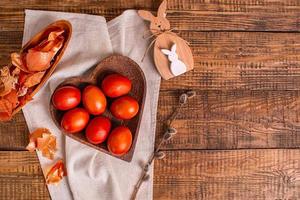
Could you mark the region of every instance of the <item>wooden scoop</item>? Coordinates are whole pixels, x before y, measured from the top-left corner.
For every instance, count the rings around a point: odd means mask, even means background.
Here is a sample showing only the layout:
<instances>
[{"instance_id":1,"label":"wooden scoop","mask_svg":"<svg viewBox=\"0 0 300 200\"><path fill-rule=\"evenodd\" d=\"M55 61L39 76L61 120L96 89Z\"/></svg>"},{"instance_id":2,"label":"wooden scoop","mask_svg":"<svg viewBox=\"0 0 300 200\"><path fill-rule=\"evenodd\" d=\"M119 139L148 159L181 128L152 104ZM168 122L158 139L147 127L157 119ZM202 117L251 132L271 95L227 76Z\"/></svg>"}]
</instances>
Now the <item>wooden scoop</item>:
<instances>
[{"instance_id":1,"label":"wooden scoop","mask_svg":"<svg viewBox=\"0 0 300 200\"><path fill-rule=\"evenodd\" d=\"M63 55L67 47L71 37L72 33L72 26L69 21L63 20L59 20L51 24L46 27L32 38L31 40L24 45L20 52L20 54L27 52L30 49L37 46L38 45L49 36L49 33L58 29L60 29L64 30L63 34L64 38L64 41L62 46L58 52L56 54L51 63L49 68L46 71L41 81L38 85L34 86L33 91L29 94L32 98L39 90L49 78L54 71L56 67ZM13 116L22 109L22 108L25 104L19 106L15 108L12 114L12 116Z\"/></svg>"}]
</instances>

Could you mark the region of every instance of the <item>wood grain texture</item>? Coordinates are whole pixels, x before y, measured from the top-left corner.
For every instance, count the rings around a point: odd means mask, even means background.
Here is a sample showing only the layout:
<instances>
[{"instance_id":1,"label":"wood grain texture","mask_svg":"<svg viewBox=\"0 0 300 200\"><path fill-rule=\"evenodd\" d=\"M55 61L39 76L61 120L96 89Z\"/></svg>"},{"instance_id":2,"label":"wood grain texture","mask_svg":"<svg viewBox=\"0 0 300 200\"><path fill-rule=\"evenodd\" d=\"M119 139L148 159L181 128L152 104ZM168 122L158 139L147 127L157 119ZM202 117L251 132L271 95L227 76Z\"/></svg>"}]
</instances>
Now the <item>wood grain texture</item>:
<instances>
[{"instance_id":1,"label":"wood grain texture","mask_svg":"<svg viewBox=\"0 0 300 200\"><path fill-rule=\"evenodd\" d=\"M154 199L163 200L180 199L184 200L203 199L212 199L216 200L229 199L288 199L295 200L300 198L300 150L250 150L228 151L167 151L166 159L155 162L154 191ZM35 155L27 152L0 152L0 199L49 199L39 164Z\"/></svg>"},{"instance_id":2,"label":"wood grain texture","mask_svg":"<svg viewBox=\"0 0 300 200\"><path fill-rule=\"evenodd\" d=\"M180 89L215 90L230 90L234 89L257 90L298 90L300 87L300 34L296 33L278 33L256 32L200 32L191 31L187 32L181 32L181 36L185 39L190 42L194 56L195 64L194 70L190 71L183 75L161 83L161 90Z\"/></svg>"},{"instance_id":3,"label":"wood grain texture","mask_svg":"<svg viewBox=\"0 0 300 200\"><path fill-rule=\"evenodd\" d=\"M300 126L299 117L300 95L299 91L246 91L242 90L234 91L203 91L199 90L196 97L192 100L188 106L183 108L182 113L175 122L175 126L179 132L168 144L165 148L170 149L227 149L250 148L295 148L300 146L300 135L299 137ZM0 131L4 136L0 143L1 148L5 149L14 148L21 149L25 147L28 141L28 133L23 115L19 113L11 123L2 124ZM181 92L180 91L162 91L160 94L158 110L157 138L163 127L163 122L171 113L173 109L177 104L177 98Z\"/></svg>"},{"instance_id":4,"label":"wood grain texture","mask_svg":"<svg viewBox=\"0 0 300 200\"><path fill-rule=\"evenodd\" d=\"M183 75L166 81L162 81L161 90L189 89L204 90L229 90L233 89L260 90L300 90L300 34L296 33L277 33L255 32L207 32L185 31L178 34L183 38L190 42L194 56L195 64L194 70L190 71ZM9 60L9 54L19 48L15 43L21 42L22 32L15 32L11 38L9 34L4 34L0 30L0 65L5 65Z\"/></svg>"},{"instance_id":5,"label":"wood grain texture","mask_svg":"<svg viewBox=\"0 0 300 200\"><path fill-rule=\"evenodd\" d=\"M167 9L168 18L171 23L171 27L176 27L181 30L192 30L203 31L219 30L268 31L299 31L299 19L300 5L298 0L250 0L246 1L240 0L213 0L209 1L201 0L168 0ZM1 20L0 30L8 30L13 31L23 29L23 25L24 9L34 9L51 10L69 12L78 12L90 14L103 15L109 19L111 19L119 14L126 9L130 8L137 9L148 9L156 12L160 2L159 0L137 0L133 1L127 0L113 0L87 1L69 0L71 1L47 0L42 2L38 0L30 0L18 1L2 0L0 4L0 22Z\"/></svg>"},{"instance_id":6,"label":"wood grain texture","mask_svg":"<svg viewBox=\"0 0 300 200\"><path fill-rule=\"evenodd\" d=\"M37 200L43 200L50 199L39 163L38 159L35 153L30 153L26 151L14 151L8 152L0 151L0 199L7 200L7 199L24 200L30 200L28 199Z\"/></svg>"},{"instance_id":7,"label":"wood grain texture","mask_svg":"<svg viewBox=\"0 0 300 200\"><path fill-rule=\"evenodd\" d=\"M178 130L178 133L163 149L229 149L252 148L295 148L300 147L300 123L299 119L300 113L300 95L299 91L246 91L242 90L222 91L204 91L198 90L196 98L191 100L190 104L182 109L182 113L175 122L175 126ZM9 134L5 134L2 140L0 140L0 146L5 149L13 148L24 149L28 141L28 133L23 115L16 115L13 122L7 123L0 126L0 131L4 133L9 126ZM159 101L157 120L157 138L161 136L164 121L171 113L174 108L177 104L178 97L182 91L176 90L174 91L161 91Z\"/></svg>"},{"instance_id":8,"label":"wood grain texture","mask_svg":"<svg viewBox=\"0 0 300 200\"><path fill-rule=\"evenodd\" d=\"M299 128L300 50L300 36L299 31L300 23L300 0L168 0L168 19L181 37L191 43L195 61L194 70L168 81L162 81L158 111L157 138L162 128L162 123L170 114L182 90L195 89L198 95L183 111L176 122L178 133L164 148L168 153L165 159L155 163L154 199L164 200L179 199L185 200L202 199L288 199L293 200L300 199L300 149L258 149L254 150L249 148L300 148ZM81 1L75 0L61 1L57 0L49 1L31 0L17 1L0 0L0 65L5 65L9 59L10 53L21 48L24 23L24 9L39 9L102 15L110 20L129 8L157 11L160 0L113 0ZM49 199L36 155L20 151L9 152L0 152L0 199ZM12 122L0 124L0 150L23 150L28 141L28 131L23 115L19 112ZM219 149L210 152L202 149Z\"/></svg>"},{"instance_id":9,"label":"wood grain texture","mask_svg":"<svg viewBox=\"0 0 300 200\"><path fill-rule=\"evenodd\" d=\"M169 200L173 199L190 200L212 199L217 200L229 200L233 199L238 200L253 199L257 200L276 199L295 200L300 198L300 150L252 150L230 151L168 151L166 155L166 159L155 162L154 191L154 199Z\"/></svg>"},{"instance_id":10,"label":"wood grain texture","mask_svg":"<svg viewBox=\"0 0 300 200\"><path fill-rule=\"evenodd\" d=\"M192 99L188 105L183 108L177 119L174 123L174 127L178 129L178 134L163 148L167 149L228 149L251 148L295 148L300 147L300 123L299 119L300 113L300 91L256 91L234 90L232 91L197 91L197 96ZM164 91L160 93L158 112L157 118L158 122L157 127L157 135L162 134L163 122L171 115L173 108L177 105L178 97L181 91Z\"/></svg>"},{"instance_id":11,"label":"wood grain texture","mask_svg":"<svg viewBox=\"0 0 300 200\"><path fill-rule=\"evenodd\" d=\"M0 125L0 133L1 137L0 142L0 150L24 150L29 141L29 137L28 134L29 132L22 112L19 112L19 113L15 115L13 119L9 122L2 122Z\"/></svg>"}]
</instances>

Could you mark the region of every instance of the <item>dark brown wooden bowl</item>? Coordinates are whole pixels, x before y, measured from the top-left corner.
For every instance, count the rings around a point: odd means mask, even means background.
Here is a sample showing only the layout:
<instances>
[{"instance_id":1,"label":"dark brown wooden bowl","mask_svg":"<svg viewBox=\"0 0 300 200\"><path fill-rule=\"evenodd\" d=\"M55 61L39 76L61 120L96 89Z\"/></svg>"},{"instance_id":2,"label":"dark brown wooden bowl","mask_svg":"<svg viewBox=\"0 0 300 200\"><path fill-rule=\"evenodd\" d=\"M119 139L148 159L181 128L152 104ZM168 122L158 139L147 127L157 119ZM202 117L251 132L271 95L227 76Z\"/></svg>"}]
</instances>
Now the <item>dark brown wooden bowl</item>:
<instances>
[{"instance_id":1,"label":"dark brown wooden bowl","mask_svg":"<svg viewBox=\"0 0 300 200\"><path fill-rule=\"evenodd\" d=\"M108 150L106 142L98 145L93 144L88 142L88 140L86 139L84 131L78 133L72 134L68 133L61 128L60 124L62 117L65 112L56 110L50 100L50 109L51 115L55 123L64 135L68 136L76 140L81 143L89 146L95 149L128 162L132 160L139 131L145 101L146 89L146 80L143 72L139 66L134 61L127 57L119 55L112 55L102 60L88 76L76 77L72 77L67 79L60 84L59 84L57 88L68 85L78 86L82 90L86 86L90 84L97 85L99 88L103 79L106 75L113 73L118 73L127 77L132 81L132 88L129 95L135 98L139 102L140 108L139 112L133 119L129 120L119 120L113 117L109 111L109 107L113 99L107 98L108 102L107 109L103 115L111 119L112 123L112 129L119 125L125 125L131 130L133 138L132 145L129 151L125 154L121 156L117 156L113 154Z\"/></svg>"},{"instance_id":2,"label":"dark brown wooden bowl","mask_svg":"<svg viewBox=\"0 0 300 200\"><path fill-rule=\"evenodd\" d=\"M33 97L50 77L56 68L56 67L63 55L66 49L71 38L72 32L72 26L69 21L64 20L60 20L58 21L54 21L56 22L50 24L41 31L31 38L31 40L26 43L22 48L20 52L21 53L27 52L30 48L37 46L41 42L48 37L49 33L55 30L57 30L57 28L63 29L65 32L62 34L65 38L62 48L58 51L51 63L51 65L46 71L46 72L41 81L36 87L35 85L31 94L30 93L31 97ZM13 111L12 115L14 115L21 110L24 105L20 106L19 106Z\"/></svg>"}]
</instances>

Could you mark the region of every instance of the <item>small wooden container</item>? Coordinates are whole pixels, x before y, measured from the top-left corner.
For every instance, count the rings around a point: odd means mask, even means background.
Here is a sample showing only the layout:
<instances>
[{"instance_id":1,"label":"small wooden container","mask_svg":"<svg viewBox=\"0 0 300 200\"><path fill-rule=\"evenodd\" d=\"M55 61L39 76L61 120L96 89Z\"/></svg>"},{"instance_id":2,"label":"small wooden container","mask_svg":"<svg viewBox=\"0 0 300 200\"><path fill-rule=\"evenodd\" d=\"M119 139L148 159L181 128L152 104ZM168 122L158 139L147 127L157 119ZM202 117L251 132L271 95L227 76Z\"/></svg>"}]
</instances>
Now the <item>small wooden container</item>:
<instances>
[{"instance_id":1,"label":"small wooden container","mask_svg":"<svg viewBox=\"0 0 300 200\"><path fill-rule=\"evenodd\" d=\"M67 79L60 84L57 88L68 85L78 86L82 91L84 87L90 84L96 85L101 88L101 83L103 79L106 75L114 73L118 73L127 77L132 81L132 88L129 95L135 98L139 102L140 108L138 113L133 119L127 120L119 120L113 117L109 111L109 107L113 99L107 97L108 103L106 111L103 115L111 119L112 123L112 129L119 125L125 125L131 130L133 139L131 148L125 155L119 156L114 155L108 150L106 142L96 145L88 142L88 140L86 139L84 131L74 134L68 133L63 130L60 125L61 120L64 113L63 111L56 110L50 100L50 109L51 115L55 123L64 135L68 136L72 138L85 145L87 145L95 149L118 158L128 162L132 160L139 131L145 101L146 89L146 80L143 72L139 66L134 61L127 57L119 55L112 55L102 60L88 76L78 77L72 77ZM83 107L80 104L79 107Z\"/></svg>"},{"instance_id":2,"label":"small wooden container","mask_svg":"<svg viewBox=\"0 0 300 200\"><path fill-rule=\"evenodd\" d=\"M36 46L41 42L48 37L49 33L59 28L64 30L63 37L64 35L65 40L62 47L57 53L51 63L51 65L46 71L46 72L41 81L37 86L34 86L33 92L29 94L33 97L40 89L49 78L56 68L56 67L63 55L66 49L71 38L72 32L72 26L69 21L64 20L60 20L59 21L55 21L55 22L50 24L41 31L31 38L31 40L26 43L22 48L20 52L21 53L26 52L31 48L35 47ZM12 115L14 115L21 110L24 105L20 106L19 106L13 111Z\"/></svg>"}]
</instances>

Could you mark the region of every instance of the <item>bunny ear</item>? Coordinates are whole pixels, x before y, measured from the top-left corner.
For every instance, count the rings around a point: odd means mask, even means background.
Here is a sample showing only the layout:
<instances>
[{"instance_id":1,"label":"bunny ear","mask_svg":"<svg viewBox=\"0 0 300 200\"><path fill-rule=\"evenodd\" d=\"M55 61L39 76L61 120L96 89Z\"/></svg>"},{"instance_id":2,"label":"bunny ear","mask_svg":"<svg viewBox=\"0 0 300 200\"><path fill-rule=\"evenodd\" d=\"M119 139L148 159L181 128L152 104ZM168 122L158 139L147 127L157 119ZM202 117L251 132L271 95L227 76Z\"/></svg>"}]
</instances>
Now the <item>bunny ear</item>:
<instances>
[{"instance_id":1,"label":"bunny ear","mask_svg":"<svg viewBox=\"0 0 300 200\"><path fill-rule=\"evenodd\" d=\"M168 1L164 0L163 1L160 5L158 9L158 11L157 16L160 17L161 17L165 18L166 16L167 2Z\"/></svg>"},{"instance_id":2,"label":"bunny ear","mask_svg":"<svg viewBox=\"0 0 300 200\"><path fill-rule=\"evenodd\" d=\"M176 44L177 43L174 43L171 48L171 51L175 53L176 53L176 47L177 49Z\"/></svg>"},{"instance_id":3,"label":"bunny ear","mask_svg":"<svg viewBox=\"0 0 300 200\"><path fill-rule=\"evenodd\" d=\"M152 14L151 12L143 10L139 10L138 12L139 16L143 18L144 20L151 21L155 18Z\"/></svg>"},{"instance_id":4,"label":"bunny ear","mask_svg":"<svg viewBox=\"0 0 300 200\"><path fill-rule=\"evenodd\" d=\"M171 53L172 52L167 49L161 49L162 53L166 55L170 55Z\"/></svg>"}]
</instances>

